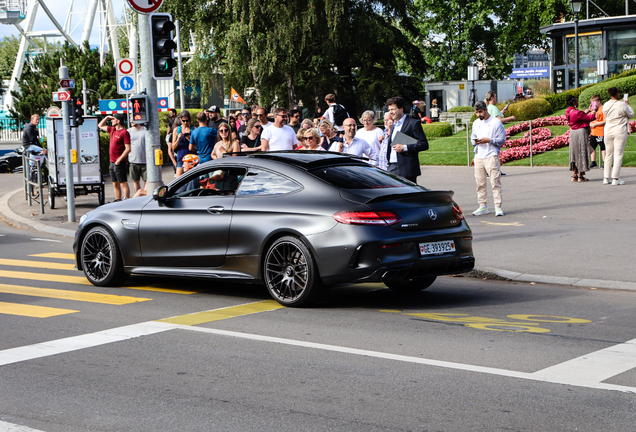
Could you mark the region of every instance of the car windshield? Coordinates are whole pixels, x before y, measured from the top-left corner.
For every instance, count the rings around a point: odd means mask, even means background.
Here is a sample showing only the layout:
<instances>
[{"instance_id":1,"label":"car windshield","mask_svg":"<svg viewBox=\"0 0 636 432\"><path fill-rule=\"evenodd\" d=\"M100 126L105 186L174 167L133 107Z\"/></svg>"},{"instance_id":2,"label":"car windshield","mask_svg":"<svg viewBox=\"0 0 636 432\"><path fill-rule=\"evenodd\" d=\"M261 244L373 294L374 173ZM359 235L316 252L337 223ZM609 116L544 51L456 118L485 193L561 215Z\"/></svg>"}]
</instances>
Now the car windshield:
<instances>
[{"instance_id":1,"label":"car windshield","mask_svg":"<svg viewBox=\"0 0 636 432\"><path fill-rule=\"evenodd\" d=\"M309 171L314 175L339 188L346 189L369 189L392 188L404 188L404 187L422 190L428 190L401 177L392 174L372 166L356 165L347 165L345 166L339 166L325 167Z\"/></svg>"}]
</instances>

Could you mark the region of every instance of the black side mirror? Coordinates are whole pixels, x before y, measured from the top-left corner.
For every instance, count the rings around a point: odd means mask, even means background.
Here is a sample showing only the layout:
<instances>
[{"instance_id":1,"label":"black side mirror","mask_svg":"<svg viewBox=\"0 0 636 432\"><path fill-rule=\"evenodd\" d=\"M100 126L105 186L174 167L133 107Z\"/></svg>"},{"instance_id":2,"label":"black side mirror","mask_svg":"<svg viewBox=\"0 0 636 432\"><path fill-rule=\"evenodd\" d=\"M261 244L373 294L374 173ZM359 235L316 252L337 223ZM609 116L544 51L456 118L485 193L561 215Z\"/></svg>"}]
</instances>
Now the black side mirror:
<instances>
[{"instance_id":1,"label":"black side mirror","mask_svg":"<svg viewBox=\"0 0 636 432\"><path fill-rule=\"evenodd\" d=\"M152 196L154 200L161 202L165 201L168 189L166 185L162 185L162 186L157 187L154 191Z\"/></svg>"}]
</instances>

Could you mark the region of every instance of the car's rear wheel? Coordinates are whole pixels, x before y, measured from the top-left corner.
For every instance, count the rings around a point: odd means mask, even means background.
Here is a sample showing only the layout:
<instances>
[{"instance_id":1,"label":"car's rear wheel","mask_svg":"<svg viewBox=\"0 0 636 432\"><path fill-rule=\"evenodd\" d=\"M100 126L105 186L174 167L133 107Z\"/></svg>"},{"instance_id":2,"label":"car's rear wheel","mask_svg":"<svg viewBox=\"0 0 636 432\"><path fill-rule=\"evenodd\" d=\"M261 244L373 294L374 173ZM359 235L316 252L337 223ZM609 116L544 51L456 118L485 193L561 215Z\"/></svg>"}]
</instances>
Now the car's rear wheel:
<instances>
[{"instance_id":1,"label":"car's rear wheel","mask_svg":"<svg viewBox=\"0 0 636 432\"><path fill-rule=\"evenodd\" d=\"M11 171L10 167L8 163L0 163L0 173L10 173Z\"/></svg>"},{"instance_id":2,"label":"car's rear wheel","mask_svg":"<svg viewBox=\"0 0 636 432\"><path fill-rule=\"evenodd\" d=\"M271 296L282 305L299 307L308 306L316 302L323 291L323 285L319 277L316 265L310 251L302 241L296 237L286 236L275 241L268 250L264 262L264 279Z\"/></svg>"},{"instance_id":3,"label":"car's rear wheel","mask_svg":"<svg viewBox=\"0 0 636 432\"><path fill-rule=\"evenodd\" d=\"M409 280L391 281L384 281L385 285L394 291L404 293L421 291L431 286L436 280L437 276L427 276L423 277L415 278Z\"/></svg>"},{"instance_id":4,"label":"car's rear wheel","mask_svg":"<svg viewBox=\"0 0 636 432\"><path fill-rule=\"evenodd\" d=\"M93 284L99 286L120 286L128 277L124 270L122 261L118 246L113 236L106 228L97 226L93 228L87 233L82 242L80 253L83 271L88 280Z\"/></svg>"}]
</instances>

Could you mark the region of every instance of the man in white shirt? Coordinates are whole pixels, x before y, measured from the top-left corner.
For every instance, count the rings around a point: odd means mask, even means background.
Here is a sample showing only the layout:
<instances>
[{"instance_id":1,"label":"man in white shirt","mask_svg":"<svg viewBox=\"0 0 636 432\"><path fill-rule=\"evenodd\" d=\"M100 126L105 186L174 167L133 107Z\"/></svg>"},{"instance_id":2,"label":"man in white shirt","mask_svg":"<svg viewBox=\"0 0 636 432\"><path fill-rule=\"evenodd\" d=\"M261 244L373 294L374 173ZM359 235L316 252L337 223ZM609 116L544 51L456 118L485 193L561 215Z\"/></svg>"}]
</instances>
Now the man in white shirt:
<instances>
[{"instance_id":1,"label":"man in white shirt","mask_svg":"<svg viewBox=\"0 0 636 432\"><path fill-rule=\"evenodd\" d=\"M501 187L500 176L501 176L499 155L501 147L506 141L506 133L503 125L497 117L490 115L484 102L480 101L474 105L477 118L473 124L471 139L474 149L474 162L479 208L472 213L476 216L484 215L489 213L487 206L487 175L489 175L493 194L496 216L503 216Z\"/></svg>"},{"instance_id":2,"label":"man in white shirt","mask_svg":"<svg viewBox=\"0 0 636 432\"><path fill-rule=\"evenodd\" d=\"M131 141L131 151L128 156L129 166L129 173L133 181L134 187L134 192L137 193L141 188L141 179L147 184L146 155L145 138L146 130L146 126L132 122L132 127L128 129Z\"/></svg>"},{"instance_id":3,"label":"man in white shirt","mask_svg":"<svg viewBox=\"0 0 636 432\"><path fill-rule=\"evenodd\" d=\"M369 158L369 163L374 166L378 166L378 158L376 152L369 143L355 136L357 127L355 119L351 118L347 118L343 123L344 134L344 138L343 142L334 142L328 151L334 152L338 152L360 156L365 156Z\"/></svg>"},{"instance_id":4,"label":"man in white shirt","mask_svg":"<svg viewBox=\"0 0 636 432\"><path fill-rule=\"evenodd\" d=\"M264 130L272 125L272 123L268 121L267 114L267 110L263 108L259 107L256 111L256 115L260 122L261 122L262 130Z\"/></svg>"},{"instance_id":5,"label":"man in white shirt","mask_svg":"<svg viewBox=\"0 0 636 432\"><path fill-rule=\"evenodd\" d=\"M273 123L271 126L264 129L261 135L261 151L293 150L298 143L298 140L293 129L285 124L288 118L288 114L286 109L281 107L275 108L275 118Z\"/></svg>"}]
</instances>

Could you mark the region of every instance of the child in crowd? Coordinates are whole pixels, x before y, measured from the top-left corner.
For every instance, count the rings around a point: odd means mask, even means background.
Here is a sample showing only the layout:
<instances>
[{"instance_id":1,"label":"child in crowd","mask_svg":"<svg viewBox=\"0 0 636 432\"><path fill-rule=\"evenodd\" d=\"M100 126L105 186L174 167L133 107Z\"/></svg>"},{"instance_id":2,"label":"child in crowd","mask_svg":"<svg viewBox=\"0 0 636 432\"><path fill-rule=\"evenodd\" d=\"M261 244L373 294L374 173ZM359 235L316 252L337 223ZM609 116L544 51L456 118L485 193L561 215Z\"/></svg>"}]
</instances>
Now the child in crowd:
<instances>
[{"instance_id":1,"label":"child in crowd","mask_svg":"<svg viewBox=\"0 0 636 432\"><path fill-rule=\"evenodd\" d=\"M605 118L603 112L603 104L602 106L600 95L594 95L591 99L591 109L597 108L595 120L590 123L591 130L589 140L591 149L590 160L590 168L597 168L598 166L596 160L597 154L596 150L597 146L600 147L602 158L602 160L605 160L606 151L604 141L604 134Z\"/></svg>"}]
</instances>

